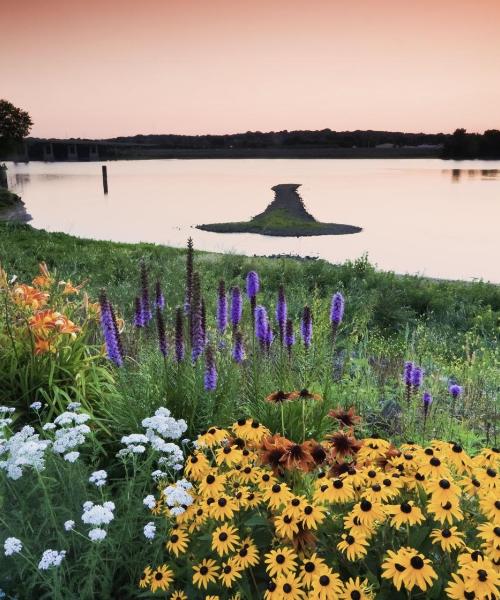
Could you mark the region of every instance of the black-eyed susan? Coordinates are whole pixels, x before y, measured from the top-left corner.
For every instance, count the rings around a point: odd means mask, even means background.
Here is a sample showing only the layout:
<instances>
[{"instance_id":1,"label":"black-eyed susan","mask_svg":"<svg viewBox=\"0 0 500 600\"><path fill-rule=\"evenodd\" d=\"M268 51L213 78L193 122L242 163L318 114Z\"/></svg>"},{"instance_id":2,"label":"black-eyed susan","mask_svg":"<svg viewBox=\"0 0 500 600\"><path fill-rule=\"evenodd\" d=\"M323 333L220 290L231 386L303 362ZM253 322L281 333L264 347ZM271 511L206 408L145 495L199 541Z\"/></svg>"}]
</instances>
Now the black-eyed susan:
<instances>
[{"instance_id":1,"label":"black-eyed susan","mask_svg":"<svg viewBox=\"0 0 500 600\"><path fill-rule=\"evenodd\" d=\"M357 560L367 555L368 540L362 536L355 536L351 533L344 533L341 537L341 542L337 543L337 548L344 553L348 560L351 561Z\"/></svg>"},{"instance_id":2,"label":"black-eyed susan","mask_svg":"<svg viewBox=\"0 0 500 600\"><path fill-rule=\"evenodd\" d=\"M399 591L403 585L403 576L406 570L406 564L408 557L408 553L405 548L401 548L396 552L388 550L384 561L381 566L382 568L382 578L391 580L394 586Z\"/></svg>"},{"instance_id":3,"label":"black-eyed susan","mask_svg":"<svg viewBox=\"0 0 500 600\"><path fill-rule=\"evenodd\" d=\"M385 513L384 506L380 503L373 503L368 500L364 499L355 505L352 511L353 516L356 516L361 524L369 526L373 525L376 521L383 522L385 519Z\"/></svg>"},{"instance_id":4,"label":"black-eyed susan","mask_svg":"<svg viewBox=\"0 0 500 600\"><path fill-rule=\"evenodd\" d=\"M374 600L374 595L367 579L361 580L360 576L355 578L351 578L343 584L343 589L341 594L339 597L340 600Z\"/></svg>"},{"instance_id":5,"label":"black-eyed susan","mask_svg":"<svg viewBox=\"0 0 500 600\"><path fill-rule=\"evenodd\" d=\"M305 592L303 589L303 584L299 578L293 573L289 572L289 573L279 575L276 580L278 596L281 600L303 600L307 597Z\"/></svg>"},{"instance_id":6,"label":"black-eyed susan","mask_svg":"<svg viewBox=\"0 0 500 600\"><path fill-rule=\"evenodd\" d=\"M264 592L264 600L281 600L281 596L279 590L278 590L276 581L272 579L268 579L266 583L266 588Z\"/></svg>"},{"instance_id":7,"label":"black-eyed susan","mask_svg":"<svg viewBox=\"0 0 500 600\"><path fill-rule=\"evenodd\" d=\"M212 549L217 552L220 556L224 556L224 555L234 551L240 544L240 539L236 527L226 524L225 524L213 530L212 537Z\"/></svg>"},{"instance_id":8,"label":"black-eyed susan","mask_svg":"<svg viewBox=\"0 0 500 600\"><path fill-rule=\"evenodd\" d=\"M434 456L426 456L424 460L420 463L418 471L426 477L426 479L450 479L450 471L446 463L442 459L437 456L433 455Z\"/></svg>"},{"instance_id":9,"label":"black-eyed susan","mask_svg":"<svg viewBox=\"0 0 500 600\"><path fill-rule=\"evenodd\" d=\"M371 485L362 493L362 497L368 500L373 503L378 502L384 502L388 500L391 496L397 495L398 492L394 493L388 488L382 485L381 480L380 483L375 483Z\"/></svg>"},{"instance_id":10,"label":"black-eyed susan","mask_svg":"<svg viewBox=\"0 0 500 600\"><path fill-rule=\"evenodd\" d=\"M192 533L196 531L201 528L206 521L208 517L208 511L206 506L197 505L192 520L189 524L188 529L189 533Z\"/></svg>"},{"instance_id":11,"label":"black-eyed susan","mask_svg":"<svg viewBox=\"0 0 500 600\"><path fill-rule=\"evenodd\" d=\"M476 563L480 560L484 558L484 553L479 550L474 550L466 547L457 557L457 561L460 567L463 567L467 565L472 563Z\"/></svg>"},{"instance_id":12,"label":"black-eyed susan","mask_svg":"<svg viewBox=\"0 0 500 600\"><path fill-rule=\"evenodd\" d=\"M378 438L364 438L362 446L358 452L357 459L361 465L365 462L372 462L378 459L384 459L387 452L391 445L388 441Z\"/></svg>"},{"instance_id":13,"label":"black-eyed susan","mask_svg":"<svg viewBox=\"0 0 500 600\"><path fill-rule=\"evenodd\" d=\"M186 531L180 528L176 528L178 529L173 530L167 540L166 545L166 549L177 557L185 552L187 548L189 539Z\"/></svg>"},{"instance_id":14,"label":"black-eyed susan","mask_svg":"<svg viewBox=\"0 0 500 600\"><path fill-rule=\"evenodd\" d=\"M443 453L445 454L448 461L454 468L458 474L465 474L471 472L473 466L473 462L460 444L454 443L449 443L443 446Z\"/></svg>"},{"instance_id":15,"label":"black-eyed susan","mask_svg":"<svg viewBox=\"0 0 500 600\"><path fill-rule=\"evenodd\" d=\"M272 577L283 574L286 574L295 571L297 564L297 555L292 549L285 547L281 547L268 552L265 556L266 572Z\"/></svg>"},{"instance_id":16,"label":"black-eyed susan","mask_svg":"<svg viewBox=\"0 0 500 600\"><path fill-rule=\"evenodd\" d=\"M259 474L258 469L250 464L246 464L234 474L235 477L240 483L245 484L253 483L258 480Z\"/></svg>"},{"instance_id":17,"label":"black-eyed susan","mask_svg":"<svg viewBox=\"0 0 500 600\"><path fill-rule=\"evenodd\" d=\"M226 441L227 441L230 436L228 431L222 428L215 426L213 426L205 432L198 436L196 443L197 447L201 448L206 447L210 448L217 445L221 444Z\"/></svg>"},{"instance_id":18,"label":"black-eyed susan","mask_svg":"<svg viewBox=\"0 0 500 600\"><path fill-rule=\"evenodd\" d=\"M314 493L314 501L318 503L345 503L354 499L355 495L352 483L346 479L337 478L332 480L328 479L322 479L320 485L316 489Z\"/></svg>"},{"instance_id":19,"label":"black-eyed susan","mask_svg":"<svg viewBox=\"0 0 500 600\"><path fill-rule=\"evenodd\" d=\"M464 534L458 530L456 526L454 526L449 528L437 529L432 530L430 536L432 543L438 545L447 553L464 546L464 539L463 541Z\"/></svg>"},{"instance_id":20,"label":"black-eyed susan","mask_svg":"<svg viewBox=\"0 0 500 600\"><path fill-rule=\"evenodd\" d=\"M445 478L434 480L429 480L424 486L424 488L428 494L432 494L432 499L443 504L449 501L456 501L461 495L461 488L449 479Z\"/></svg>"},{"instance_id":21,"label":"black-eyed susan","mask_svg":"<svg viewBox=\"0 0 500 600\"><path fill-rule=\"evenodd\" d=\"M432 498L428 503L427 508L428 512L432 514L436 520L443 524L447 523L451 523L455 520L459 521L463 520L463 514L460 508L458 499L454 500L449 500L443 503Z\"/></svg>"},{"instance_id":22,"label":"black-eyed susan","mask_svg":"<svg viewBox=\"0 0 500 600\"><path fill-rule=\"evenodd\" d=\"M150 588L153 593L159 590L165 591L169 587L173 580L173 573L171 569L166 565L160 565L152 572L150 582Z\"/></svg>"},{"instance_id":23,"label":"black-eyed susan","mask_svg":"<svg viewBox=\"0 0 500 600\"><path fill-rule=\"evenodd\" d=\"M317 574L313 580L312 587L312 596L317 600L337 600L342 592L342 583L339 576L330 569L326 569L322 572Z\"/></svg>"},{"instance_id":24,"label":"black-eyed susan","mask_svg":"<svg viewBox=\"0 0 500 600\"><path fill-rule=\"evenodd\" d=\"M260 558L258 550L251 538L245 538L242 542L241 547L237 551L233 559L237 562L238 567L242 570L251 567L256 566L260 562Z\"/></svg>"},{"instance_id":25,"label":"black-eyed susan","mask_svg":"<svg viewBox=\"0 0 500 600\"><path fill-rule=\"evenodd\" d=\"M270 508L277 508L282 505L286 505L288 501L292 495L289 489L285 483L275 483L270 487L264 490L263 495L264 500L267 502Z\"/></svg>"},{"instance_id":26,"label":"black-eyed susan","mask_svg":"<svg viewBox=\"0 0 500 600\"><path fill-rule=\"evenodd\" d=\"M205 455L201 452L196 452L187 459L185 463L184 470L184 474L189 478L193 480L198 481L210 470L210 464L208 460Z\"/></svg>"},{"instance_id":27,"label":"black-eyed susan","mask_svg":"<svg viewBox=\"0 0 500 600\"><path fill-rule=\"evenodd\" d=\"M273 474L266 470L262 469L257 471L258 476L255 483L259 485L263 489L271 486L277 482L277 478Z\"/></svg>"},{"instance_id":28,"label":"black-eyed susan","mask_svg":"<svg viewBox=\"0 0 500 600\"><path fill-rule=\"evenodd\" d=\"M226 588L231 588L235 581L241 578L241 570L237 561L233 557L223 564L222 562L221 571L219 575L219 579Z\"/></svg>"},{"instance_id":29,"label":"black-eyed susan","mask_svg":"<svg viewBox=\"0 0 500 600\"><path fill-rule=\"evenodd\" d=\"M253 491L249 491L245 494L244 501L244 507L249 509L257 507L262 501L262 494L258 492Z\"/></svg>"},{"instance_id":30,"label":"black-eyed susan","mask_svg":"<svg viewBox=\"0 0 500 600\"><path fill-rule=\"evenodd\" d=\"M391 515L390 522L391 526L398 528L407 525L413 526L422 523L425 519L424 515L419 507L415 505L413 501L405 501L400 504L394 505L388 505L385 507L388 514Z\"/></svg>"},{"instance_id":31,"label":"black-eyed susan","mask_svg":"<svg viewBox=\"0 0 500 600\"><path fill-rule=\"evenodd\" d=\"M472 496L476 496L480 494L481 488L485 488L487 487L482 485L481 481L477 477L474 476L470 477L465 477L461 482L463 489L468 495Z\"/></svg>"},{"instance_id":32,"label":"black-eyed susan","mask_svg":"<svg viewBox=\"0 0 500 600\"><path fill-rule=\"evenodd\" d=\"M375 529L376 524L374 523L367 525L363 525L357 516L350 513L344 517L344 527L352 533L352 535L361 537L370 538L373 533Z\"/></svg>"},{"instance_id":33,"label":"black-eyed susan","mask_svg":"<svg viewBox=\"0 0 500 600\"><path fill-rule=\"evenodd\" d=\"M240 437L247 441L255 444L259 444L264 438L270 435L269 429L263 425L258 421L254 419L250 419L248 424L244 432Z\"/></svg>"},{"instance_id":34,"label":"black-eyed susan","mask_svg":"<svg viewBox=\"0 0 500 600\"><path fill-rule=\"evenodd\" d=\"M277 516L274 521L275 530L277 535L282 538L287 538L291 539L294 534L298 532L300 520L296 517L292 515L287 513L282 514Z\"/></svg>"},{"instance_id":35,"label":"black-eyed susan","mask_svg":"<svg viewBox=\"0 0 500 600\"><path fill-rule=\"evenodd\" d=\"M211 471L205 474L200 481L199 486L199 490L202 496L206 497L210 496L215 497L223 493L224 491L224 486L226 482L226 478L224 474L219 474L214 468Z\"/></svg>"},{"instance_id":36,"label":"black-eyed susan","mask_svg":"<svg viewBox=\"0 0 500 600\"><path fill-rule=\"evenodd\" d=\"M481 512L491 521L496 525L500 525L500 502L499 495L495 493L490 491L479 499L479 503Z\"/></svg>"},{"instance_id":37,"label":"black-eyed susan","mask_svg":"<svg viewBox=\"0 0 500 600\"><path fill-rule=\"evenodd\" d=\"M452 580L449 581L447 586L445 590L447 597L451 600L474 600L479 597L477 597L474 592L467 591L464 580L458 575L452 572Z\"/></svg>"},{"instance_id":38,"label":"black-eyed susan","mask_svg":"<svg viewBox=\"0 0 500 600\"><path fill-rule=\"evenodd\" d=\"M151 581L151 577L153 572L150 566L146 566L141 575L139 582L139 586L140 588L144 588L149 587Z\"/></svg>"},{"instance_id":39,"label":"black-eyed susan","mask_svg":"<svg viewBox=\"0 0 500 600\"><path fill-rule=\"evenodd\" d=\"M183 590L174 590L170 596L169 595L169 600L188 600L188 597Z\"/></svg>"},{"instance_id":40,"label":"black-eyed susan","mask_svg":"<svg viewBox=\"0 0 500 600\"><path fill-rule=\"evenodd\" d=\"M299 520L302 514L303 508L307 505L307 500L305 496L293 496L291 494L286 504L283 513L291 516Z\"/></svg>"},{"instance_id":41,"label":"black-eyed susan","mask_svg":"<svg viewBox=\"0 0 500 600\"><path fill-rule=\"evenodd\" d=\"M489 599L498 597L500 593L500 576L491 562L485 558L479 558L477 562L472 562L466 565L461 569L460 573L465 583L465 587L468 592L474 592L477 598L482 598Z\"/></svg>"},{"instance_id":42,"label":"black-eyed susan","mask_svg":"<svg viewBox=\"0 0 500 600\"><path fill-rule=\"evenodd\" d=\"M226 494L221 494L214 503L211 504L208 511L210 516L211 517L217 520L223 520L230 519L234 516L234 512L238 510L238 503L235 499L231 497Z\"/></svg>"},{"instance_id":43,"label":"black-eyed susan","mask_svg":"<svg viewBox=\"0 0 500 600\"><path fill-rule=\"evenodd\" d=\"M406 559L404 563L405 569L400 576L404 587L409 591L416 587L425 592L427 588L433 586L433 580L439 578L433 568L430 560L413 548L405 548L406 555Z\"/></svg>"},{"instance_id":44,"label":"black-eyed susan","mask_svg":"<svg viewBox=\"0 0 500 600\"><path fill-rule=\"evenodd\" d=\"M319 524L323 522L326 517L326 509L322 505L316 504L305 504L303 507L299 518L302 522L306 528L313 530L317 529Z\"/></svg>"},{"instance_id":45,"label":"black-eyed susan","mask_svg":"<svg viewBox=\"0 0 500 600\"><path fill-rule=\"evenodd\" d=\"M219 466L224 464L230 467L236 464L240 464L243 460L243 455L242 451L236 446L227 445L223 447L216 450L216 461Z\"/></svg>"},{"instance_id":46,"label":"black-eyed susan","mask_svg":"<svg viewBox=\"0 0 500 600\"><path fill-rule=\"evenodd\" d=\"M496 468L489 467L485 469L477 472L477 477L486 488L494 490L500 487L500 477Z\"/></svg>"},{"instance_id":47,"label":"black-eyed susan","mask_svg":"<svg viewBox=\"0 0 500 600\"><path fill-rule=\"evenodd\" d=\"M193 566L193 577L192 575L193 584L200 588L207 589L209 583L216 582L218 574L219 568L213 559L204 559L197 565Z\"/></svg>"},{"instance_id":48,"label":"black-eyed susan","mask_svg":"<svg viewBox=\"0 0 500 600\"><path fill-rule=\"evenodd\" d=\"M323 572L329 570L325 562L322 558L318 557L316 553L313 553L310 557L304 559L300 568L299 575L306 589L311 588L313 584L314 578Z\"/></svg>"},{"instance_id":49,"label":"black-eyed susan","mask_svg":"<svg viewBox=\"0 0 500 600\"><path fill-rule=\"evenodd\" d=\"M490 545L497 550L500 549L500 526L496 525L493 523L483 523L477 527L478 531L478 537L482 539L486 544Z\"/></svg>"}]
</instances>

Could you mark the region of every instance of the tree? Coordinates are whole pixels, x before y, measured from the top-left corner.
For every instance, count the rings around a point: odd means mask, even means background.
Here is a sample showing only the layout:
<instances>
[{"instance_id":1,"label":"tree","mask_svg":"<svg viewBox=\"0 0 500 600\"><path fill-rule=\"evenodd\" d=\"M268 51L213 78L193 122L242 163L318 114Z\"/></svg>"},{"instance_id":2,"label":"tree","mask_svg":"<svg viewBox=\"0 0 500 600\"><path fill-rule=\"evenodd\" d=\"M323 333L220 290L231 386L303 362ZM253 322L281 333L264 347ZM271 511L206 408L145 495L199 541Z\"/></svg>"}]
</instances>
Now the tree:
<instances>
[{"instance_id":1,"label":"tree","mask_svg":"<svg viewBox=\"0 0 500 600\"><path fill-rule=\"evenodd\" d=\"M14 149L17 144L23 140L29 133L33 124L32 120L28 112L16 107L11 103L6 100L0 100L0 154L6 153Z\"/></svg>"}]
</instances>

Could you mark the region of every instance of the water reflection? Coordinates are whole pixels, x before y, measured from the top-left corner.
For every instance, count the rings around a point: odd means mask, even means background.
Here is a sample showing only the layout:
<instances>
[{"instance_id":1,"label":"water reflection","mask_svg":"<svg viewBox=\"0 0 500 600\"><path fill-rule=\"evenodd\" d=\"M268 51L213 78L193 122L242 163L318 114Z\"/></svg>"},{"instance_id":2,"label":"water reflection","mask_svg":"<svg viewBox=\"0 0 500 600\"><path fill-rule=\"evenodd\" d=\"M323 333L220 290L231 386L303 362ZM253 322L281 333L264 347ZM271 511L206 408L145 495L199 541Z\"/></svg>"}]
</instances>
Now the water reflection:
<instances>
[{"instance_id":1,"label":"water reflection","mask_svg":"<svg viewBox=\"0 0 500 600\"><path fill-rule=\"evenodd\" d=\"M451 181L455 183L459 182L463 179L466 174L469 179L478 178L484 180L491 180L499 178L500 174L500 169L495 168L491 169L465 169L456 168L452 169L443 169L442 173L448 176L451 174Z\"/></svg>"}]
</instances>

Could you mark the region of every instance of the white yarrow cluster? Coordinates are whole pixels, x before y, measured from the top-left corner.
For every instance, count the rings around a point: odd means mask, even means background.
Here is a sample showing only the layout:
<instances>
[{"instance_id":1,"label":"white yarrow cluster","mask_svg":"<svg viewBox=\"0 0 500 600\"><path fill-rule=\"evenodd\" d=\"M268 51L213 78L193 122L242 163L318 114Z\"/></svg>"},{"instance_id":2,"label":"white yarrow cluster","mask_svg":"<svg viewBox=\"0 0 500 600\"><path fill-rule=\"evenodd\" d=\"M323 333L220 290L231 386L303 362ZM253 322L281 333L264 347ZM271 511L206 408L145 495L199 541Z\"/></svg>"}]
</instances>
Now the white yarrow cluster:
<instances>
[{"instance_id":1,"label":"white yarrow cluster","mask_svg":"<svg viewBox=\"0 0 500 600\"><path fill-rule=\"evenodd\" d=\"M148 522L144 527L143 533L144 532L145 537L150 540L154 539L156 534L156 527L154 523L155 522Z\"/></svg>"},{"instance_id":2,"label":"white yarrow cluster","mask_svg":"<svg viewBox=\"0 0 500 600\"><path fill-rule=\"evenodd\" d=\"M64 455L64 460L68 462L73 463L79 458L80 454L78 451L72 451Z\"/></svg>"},{"instance_id":3,"label":"white yarrow cluster","mask_svg":"<svg viewBox=\"0 0 500 600\"><path fill-rule=\"evenodd\" d=\"M142 425L146 430L146 435L150 441L156 434L163 438L174 439L179 439L187 429L187 424L183 419L177 420L172 417L170 411L164 407L160 407L155 412L154 416L143 419Z\"/></svg>"},{"instance_id":4,"label":"white yarrow cluster","mask_svg":"<svg viewBox=\"0 0 500 600\"><path fill-rule=\"evenodd\" d=\"M97 487L101 487L105 485L106 484L107 476L107 472L104 470L100 470L93 472L89 478L89 482L94 484Z\"/></svg>"},{"instance_id":5,"label":"white yarrow cluster","mask_svg":"<svg viewBox=\"0 0 500 600\"><path fill-rule=\"evenodd\" d=\"M88 534L89 539L94 542L99 542L105 539L105 538L107 534L106 530L97 527L90 530Z\"/></svg>"},{"instance_id":6,"label":"white yarrow cluster","mask_svg":"<svg viewBox=\"0 0 500 600\"><path fill-rule=\"evenodd\" d=\"M188 506L192 505L194 500L188 490L192 489L192 484L185 479L181 479L174 484L167 487L163 490L163 494L166 505L170 508L170 512L172 516L177 516L183 513Z\"/></svg>"},{"instance_id":7,"label":"white yarrow cluster","mask_svg":"<svg viewBox=\"0 0 500 600\"><path fill-rule=\"evenodd\" d=\"M82 520L85 524L90 525L99 526L105 524L109 524L114 518L115 505L112 501L104 502L102 505L96 504L90 501L86 501L83 506Z\"/></svg>"},{"instance_id":8,"label":"white yarrow cluster","mask_svg":"<svg viewBox=\"0 0 500 600\"><path fill-rule=\"evenodd\" d=\"M10 556L21 552L23 546L21 541L14 537L8 537L4 543L4 552L5 556Z\"/></svg>"},{"instance_id":9,"label":"white yarrow cluster","mask_svg":"<svg viewBox=\"0 0 500 600\"><path fill-rule=\"evenodd\" d=\"M143 503L147 508L152 509L156 506L156 501L154 496L152 495L148 495L143 499Z\"/></svg>"},{"instance_id":10,"label":"white yarrow cluster","mask_svg":"<svg viewBox=\"0 0 500 600\"><path fill-rule=\"evenodd\" d=\"M64 529L67 531L72 531L75 525L75 521L73 520L66 520L64 524Z\"/></svg>"},{"instance_id":11,"label":"white yarrow cluster","mask_svg":"<svg viewBox=\"0 0 500 600\"><path fill-rule=\"evenodd\" d=\"M37 411L41 410L42 406L42 403L39 401L34 401L30 406L31 409Z\"/></svg>"},{"instance_id":12,"label":"white yarrow cluster","mask_svg":"<svg viewBox=\"0 0 500 600\"><path fill-rule=\"evenodd\" d=\"M47 570L52 567L56 567L60 565L66 554L66 550L59 551L48 549L44 551L38 566L39 570Z\"/></svg>"},{"instance_id":13,"label":"white yarrow cluster","mask_svg":"<svg viewBox=\"0 0 500 600\"><path fill-rule=\"evenodd\" d=\"M45 466L45 451L51 445L51 441L40 440L33 427L29 426L24 426L20 431L15 433L8 439L0 437L0 469L5 470L9 478L16 480L23 476L23 468L30 467L40 472Z\"/></svg>"}]
</instances>

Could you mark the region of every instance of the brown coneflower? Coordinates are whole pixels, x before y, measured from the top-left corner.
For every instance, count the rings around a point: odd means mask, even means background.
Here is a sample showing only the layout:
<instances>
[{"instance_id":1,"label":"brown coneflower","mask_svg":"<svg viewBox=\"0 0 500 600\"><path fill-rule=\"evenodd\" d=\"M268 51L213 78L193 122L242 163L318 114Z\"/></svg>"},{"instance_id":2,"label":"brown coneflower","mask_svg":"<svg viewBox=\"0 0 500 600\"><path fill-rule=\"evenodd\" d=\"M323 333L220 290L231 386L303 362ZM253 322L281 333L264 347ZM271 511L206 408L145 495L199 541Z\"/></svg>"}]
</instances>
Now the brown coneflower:
<instances>
[{"instance_id":1,"label":"brown coneflower","mask_svg":"<svg viewBox=\"0 0 500 600\"><path fill-rule=\"evenodd\" d=\"M293 443L287 439L277 434L266 437L262 442L261 446L260 459L261 463L269 465L275 473L281 472L283 468L281 461L282 458L287 451L289 447L293 445Z\"/></svg>"},{"instance_id":2,"label":"brown coneflower","mask_svg":"<svg viewBox=\"0 0 500 600\"><path fill-rule=\"evenodd\" d=\"M305 388L299 391L293 391L290 395L290 400L313 400L320 401L324 398L319 394L310 392L308 389Z\"/></svg>"},{"instance_id":3,"label":"brown coneflower","mask_svg":"<svg viewBox=\"0 0 500 600\"><path fill-rule=\"evenodd\" d=\"M341 462L346 457L355 455L361 447L363 442L358 440L354 437L342 431L335 432L337 433L326 436L326 438L330 446L330 452L333 462Z\"/></svg>"},{"instance_id":4,"label":"brown coneflower","mask_svg":"<svg viewBox=\"0 0 500 600\"><path fill-rule=\"evenodd\" d=\"M316 465L321 465L326 460L327 454L325 448L321 444L317 442L313 439L303 442L303 445L308 451L311 455Z\"/></svg>"},{"instance_id":5,"label":"brown coneflower","mask_svg":"<svg viewBox=\"0 0 500 600\"><path fill-rule=\"evenodd\" d=\"M402 452L395 447L396 446L391 445L389 449L386 452L384 456L376 459L375 462L376 466L380 467L381 469L385 469L392 459L401 456Z\"/></svg>"},{"instance_id":6,"label":"brown coneflower","mask_svg":"<svg viewBox=\"0 0 500 600\"><path fill-rule=\"evenodd\" d=\"M309 472L317 466L314 459L309 451L308 447L304 444L291 443L291 444L280 459L280 463L288 470L297 469L305 472Z\"/></svg>"},{"instance_id":7,"label":"brown coneflower","mask_svg":"<svg viewBox=\"0 0 500 600\"><path fill-rule=\"evenodd\" d=\"M292 543L296 552L300 555L302 554L309 555L314 548L316 547L317 539L313 532L309 529L303 526L302 523L299 523L298 528L298 532L294 533L292 539Z\"/></svg>"},{"instance_id":8,"label":"brown coneflower","mask_svg":"<svg viewBox=\"0 0 500 600\"><path fill-rule=\"evenodd\" d=\"M356 473L356 469L354 463L342 462L334 462L327 473L327 477L335 479L340 478L342 474L348 473L352 475Z\"/></svg>"},{"instance_id":9,"label":"brown coneflower","mask_svg":"<svg viewBox=\"0 0 500 600\"><path fill-rule=\"evenodd\" d=\"M285 402L291 400L292 393L288 393L281 390L272 393L266 397L266 401L270 403L274 403L277 404Z\"/></svg>"},{"instance_id":10,"label":"brown coneflower","mask_svg":"<svg viewBox=\"0 0 500 600\"><path fill-rule=\"evenodd\" d=\"M354 428L360 421L361 417L356 414L354 407L352 407L347 411L341 408L335 409L329 411L328 416L338 421L342 427Z\"/></svg>"}]
</instances>

